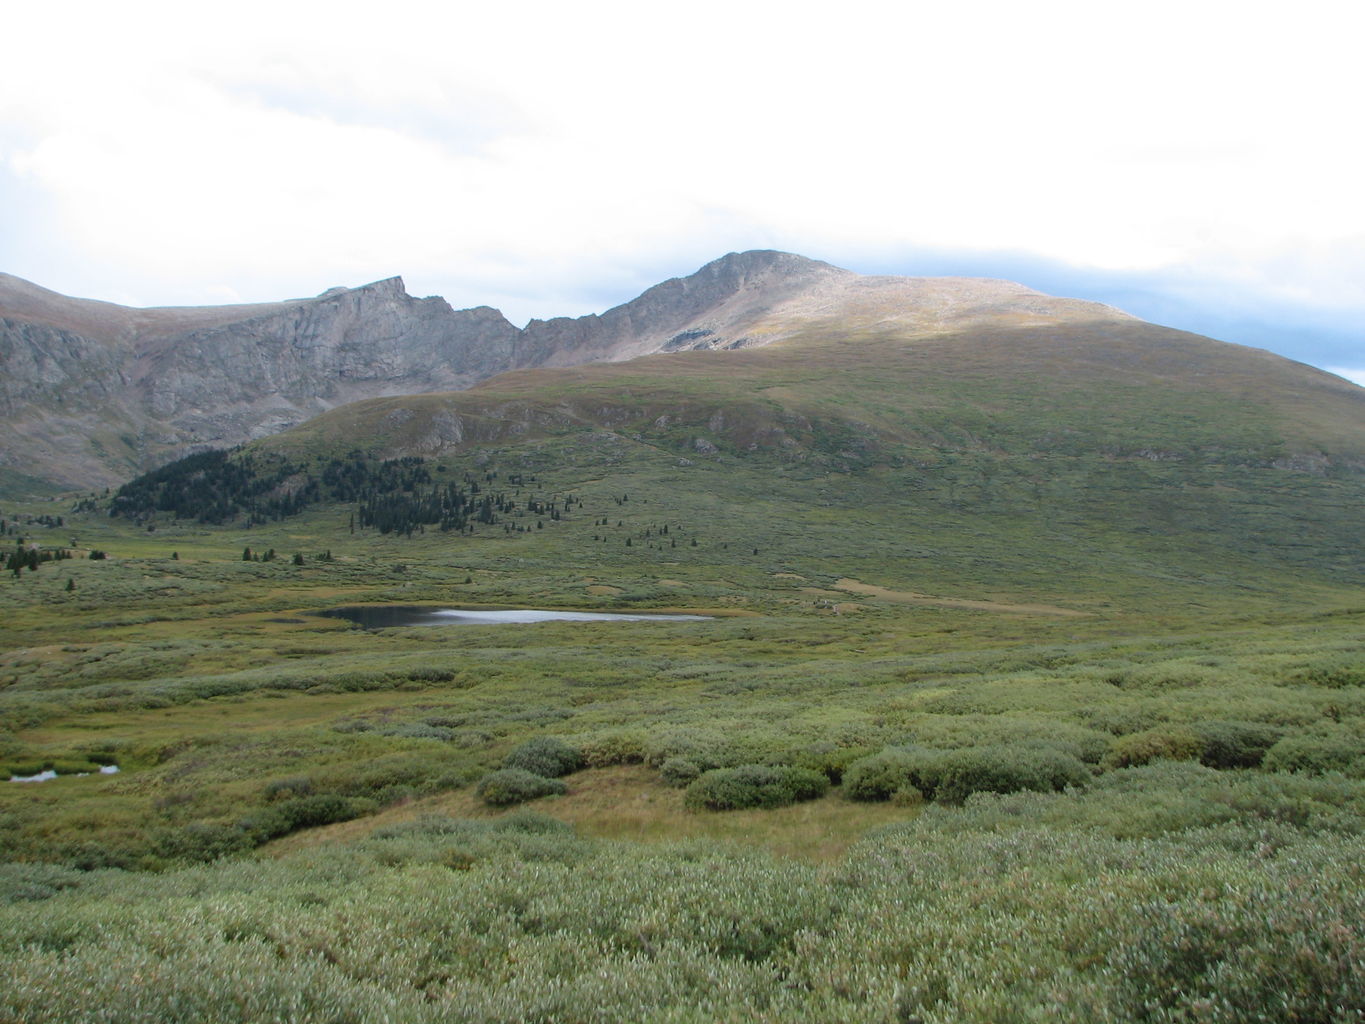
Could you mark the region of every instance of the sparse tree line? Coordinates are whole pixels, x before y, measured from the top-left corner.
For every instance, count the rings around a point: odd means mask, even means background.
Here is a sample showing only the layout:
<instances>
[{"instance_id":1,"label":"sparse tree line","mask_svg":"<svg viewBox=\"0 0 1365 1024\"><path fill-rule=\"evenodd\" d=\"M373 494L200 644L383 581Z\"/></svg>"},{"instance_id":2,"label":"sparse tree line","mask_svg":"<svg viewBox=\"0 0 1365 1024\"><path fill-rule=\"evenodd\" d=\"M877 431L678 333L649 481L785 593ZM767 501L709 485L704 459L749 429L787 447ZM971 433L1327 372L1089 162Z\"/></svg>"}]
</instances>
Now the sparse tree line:
<instances>
[{"instance_id":1,"label":"sparse tree line","mask_svg":"<svg viewBox=\"0 0 1365 1024\"><path fill-rule=\"evenodd\" d=\"M43 548L35 543L25 544L22 537L6 560L6 570L12 573L17 579L24 570L37 571L41 564L71 559L74 554L67 548Z\"/></svg>"},{"instance_id":2,"label":"sparse tree line","mask_svg":"<svg viewBox=\"0 0 1365 1024\"><path fill-rule=\"evenodd\" d=\"M0 536L13 536L19 534L22 529L38 526L49 528L63 528L65 524L63 516L41 515L21 515L12 517L0 516Z\"/></svg>"},{"instance_id":3,"label":"sparse tree line","mask_svg":"<svg viewBox=\"0 0 1365 1024\"><path fill-rule=\"evenodd\" d=\"M497 471L465 472L459 482L437 480L448 468L415 456L376 461L357 451L313 465L237 450L194 454L121 486L110 502L109 513L149 524L161 513L217 526L240 518L248 528L262 522L282 520L320 502L354 502L349 531L373 529L383 534L411 535L433 527L443 532L472 533L477 525L504 525L504 533L525 532L528 527L507 521L527 516L559 522L580 502L574 495L522 495L521 488L536 484L536 476L514 473L505 480L514 491L494 491L489 487L499 479Z\"/></svg>"},{"instance_id":4,"label":"sparse tree line","mask_svg":"<svg viewBox=\"0 0 1365 1024\"><path fill-rule=\"evenodd\" d=\"M296 463L282 457L234 450L195 454L147 474L119 488L110 502L109 513L151 526L159 513L216 526L240 519L247 528L264 522L281 520L322 502L353 502L348 532L372 530L385 535L411 536L433 528L445 533L472 534L477 526L502 526L505 535L531 533L583 509L581 496L523 490L537 485L535 474L509 473L502 479L508 490L492 490L500 475L495 471L464 472L458 482L438 478L455 474L447 465L413 456L377 461L358 451L316 464ZM625 537L624 546L657 549L699 546L696 536L679 539L679 524L653 522ZM629 493L608 495L618 507L630 504ZM593 525L611 529L611 519L593 519ZM591 536L594 542L608 542L607 530Z\"/></svg>"}]
</instances>

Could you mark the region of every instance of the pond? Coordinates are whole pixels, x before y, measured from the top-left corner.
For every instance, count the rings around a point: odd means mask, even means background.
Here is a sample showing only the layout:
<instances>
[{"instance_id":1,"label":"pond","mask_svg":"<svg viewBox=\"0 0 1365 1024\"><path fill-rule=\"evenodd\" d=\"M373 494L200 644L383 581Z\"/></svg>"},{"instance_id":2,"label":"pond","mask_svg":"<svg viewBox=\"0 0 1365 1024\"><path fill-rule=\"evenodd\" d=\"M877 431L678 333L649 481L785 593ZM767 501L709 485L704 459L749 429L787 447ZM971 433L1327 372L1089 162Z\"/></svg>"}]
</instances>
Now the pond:
<instances>
[{"instance_id":1,"label":"pond","mask_svg":"<svg viewBox=\"0 0 1365 1024\"><path fill-rule=\"evenodd\" d=\"M48 769L31 776L23 776L11 775L8 781L12 782L25 783L49 781L58 778L58 773L54 770ZM119 769L117 765L106 765L98 767L98 774L106 775L118 773ZM79 777L91 774L87 772L74 773Z\"/></svg>"},{"instance_id":2,"label":"pond","mask_svg":"<svg viewBox=\"0 0 1365 1024\"><path fill-rule=\"evenodd\" d=\"M518 624L565 621L574 622L617 621L630 622L655 621L707 621L711 616L682 614L612 613L526 609L490 610L474 609L440 609L428 607L387 605L383 606L347 606L321 611L321 615L346 619L369 629L417 626Z\"/></svg>"}]
</instances>

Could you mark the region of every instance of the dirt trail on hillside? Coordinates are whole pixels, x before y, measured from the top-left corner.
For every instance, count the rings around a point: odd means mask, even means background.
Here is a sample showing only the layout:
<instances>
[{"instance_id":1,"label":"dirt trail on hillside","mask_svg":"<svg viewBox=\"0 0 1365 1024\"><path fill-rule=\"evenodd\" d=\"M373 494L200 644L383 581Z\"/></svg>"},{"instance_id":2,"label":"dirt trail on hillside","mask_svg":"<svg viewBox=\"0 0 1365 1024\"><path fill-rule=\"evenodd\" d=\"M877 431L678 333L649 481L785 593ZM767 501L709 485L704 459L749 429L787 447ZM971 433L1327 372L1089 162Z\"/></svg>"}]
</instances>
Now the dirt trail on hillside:
<instances>
[{"instance_id":1,"label":"dirt trail on hillside","mask_svg":"<svg viewBox=\"0 0 1365 1024\"><path fill-rule=\"evenodd\" d=\"M1070 617L1088 617L1090 613L1046 604L1017 604L942 597L913 592L897 591L869 584L850 578L842 578L835 583L835 588L850 593L902 603L1014 613L1063 616Z\"/></svg>"}]
</instances>

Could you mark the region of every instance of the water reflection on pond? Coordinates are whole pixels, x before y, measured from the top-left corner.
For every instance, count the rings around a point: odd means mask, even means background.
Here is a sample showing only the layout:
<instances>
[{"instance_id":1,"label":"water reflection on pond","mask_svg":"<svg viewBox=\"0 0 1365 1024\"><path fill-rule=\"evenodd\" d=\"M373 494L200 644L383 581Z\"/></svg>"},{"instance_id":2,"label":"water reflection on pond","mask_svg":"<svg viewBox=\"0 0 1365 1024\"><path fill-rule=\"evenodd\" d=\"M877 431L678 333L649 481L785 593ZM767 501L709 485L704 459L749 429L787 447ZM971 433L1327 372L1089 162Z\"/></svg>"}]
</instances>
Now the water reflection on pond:
<instances>
[{"instance_id":1,"label":"water reflection on pond","mask_svg":"<svg viewBox=\"0 0 1365 1024\"><path fill-rule=\"evenodd\" d=\"M609 621L639 622L644 621L705 621L711 616L679 614L639 614L527 609L491 610L441 609L419 606L347 606L327 610L320 613L325 616L347 619L369 629L417 626L513 624L525 624L560 621L580 622Z\"/></svg>"},{"instance_id":2,"label":"water reflection on pond","mask_svg":"<svg viewBox=\"0 0 1365 1024\"><path fill-rule=\"evenodd\" d=\"M11 775L8 782L26 783L50 781L59 777L58 773L51 769L46 769L30 776ZM116 765L104 765L98 767L98 774L105 775L116 774L121 769ZM89 772L76 772L76 776L81 777L93 774Z\"/></svg>"}]
</instances>

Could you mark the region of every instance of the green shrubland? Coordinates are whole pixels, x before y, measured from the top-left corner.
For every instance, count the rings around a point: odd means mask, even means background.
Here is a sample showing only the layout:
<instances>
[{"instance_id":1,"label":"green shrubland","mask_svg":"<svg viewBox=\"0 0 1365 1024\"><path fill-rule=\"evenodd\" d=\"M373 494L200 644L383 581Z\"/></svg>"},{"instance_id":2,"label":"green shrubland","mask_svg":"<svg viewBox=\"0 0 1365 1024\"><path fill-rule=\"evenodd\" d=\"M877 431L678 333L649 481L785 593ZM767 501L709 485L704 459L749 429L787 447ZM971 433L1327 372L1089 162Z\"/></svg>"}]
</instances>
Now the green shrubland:
<instances>
[{"instance_id":1,"label":"green shrubland","mask_svg":"<svg viewBox=\"0 0 1365 1024\"><path fill-rule=\"evenodd\" d=\"M1062 1021L1348 1019L1365 1005L1360 971L1362 894L1357 838L1268 821L1196 825L1123 838L1096 827L1044 827L1028 813L1070 798L1032 793L931 810L912 823L871 834L832 869L704 844L629 847L578 837L548 818L514 816L485 823L425 818L349 845L253 864L231 861L155 875L26 865L0 867L0 947L9 968L0 1014L27 1021L226 1019L367 1019L516 1021L745 1019L779 1021L1024 1020L1042 1017Z\"/></svg>"},{"instance_id":2,"label":"green shrubland","mask_svg":"<svg viewBox=\"0 0 1365 1024\"><path fill-rule=\"evenodd\" d=\"M724 461L679 466L677 451L618 433L480 452L511 510L496 530L387 532L348 524L353 505L314 503L296 516L213 527L148 511L156 531L93 511L66 515L61 539L110 556L45 563L0 587L0 767L18 775L56 768L54 782L0 784L0 1020L944 1021L1355 1021L1363 1011L1359 845L1365 829L1365 623L1349 518L1357 486L1349 477L1267 478L1265 467L1059 455L1007 466L967 443L916 462L879 462L836 431L814 431L807 461L723 448ZM316 611L357 603L698 611L710 621L363 630ZM1271 538L1307 503L1298 547L1233 544L1237 523ZM452 456L432 482L460 482L477 468ZM823 823L835 820L857 841L826 844ZM244 562L242 548L306 555Z\"/></svg>"}]
</instances>

